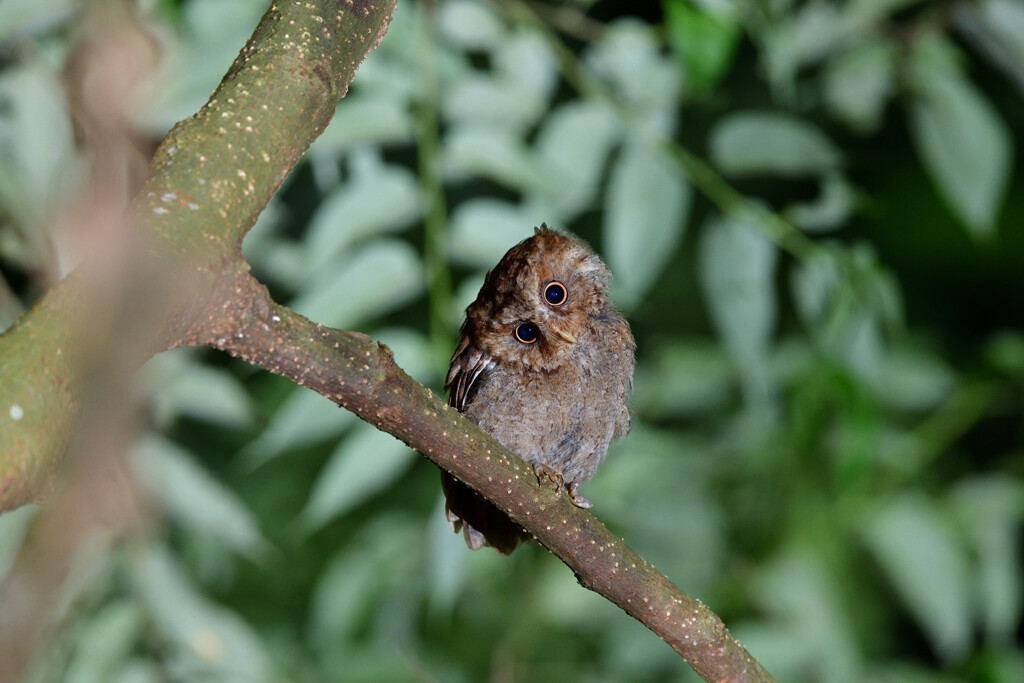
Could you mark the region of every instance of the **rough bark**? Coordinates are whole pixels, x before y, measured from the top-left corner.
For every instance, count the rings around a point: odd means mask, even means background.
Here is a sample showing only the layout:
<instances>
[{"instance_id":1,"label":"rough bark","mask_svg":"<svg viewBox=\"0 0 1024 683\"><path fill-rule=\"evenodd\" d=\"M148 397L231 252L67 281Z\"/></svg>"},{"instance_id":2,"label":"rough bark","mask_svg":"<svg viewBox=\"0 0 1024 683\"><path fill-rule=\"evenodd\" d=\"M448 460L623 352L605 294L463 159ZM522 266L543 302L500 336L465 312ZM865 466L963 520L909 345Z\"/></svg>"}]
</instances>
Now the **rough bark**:
<instances>
[{"instance_id":1,"label":"rough bark","mask_svg":"<svg viewBox=\"0 0 1024 683\"><path fill-rule=\"evenodd\" d=\"M169 284L170 295L154 299L164 308L139 355L143 357L182 344L202 344L221 349L315 390L411 446L501 507L574 571L581 584L613 601L668 642L707 681L772 681L706 606L685 594L592 516L549 488L539 487L531 468L397 367L388 349L359 333L324 328L273 302L266 289L251 276L239 250L243 236L312 140L324 129L362 59L382 39L393 9L393 1L313 0L274 2L207 105L194 117L177 125L162 143L135 208L150 253ZM45 497L74 428L81 395L83 343L78 334L91 311L88 288L74 278L53 289L0 340L0 511Z\"/></svg>"}]
</instances>

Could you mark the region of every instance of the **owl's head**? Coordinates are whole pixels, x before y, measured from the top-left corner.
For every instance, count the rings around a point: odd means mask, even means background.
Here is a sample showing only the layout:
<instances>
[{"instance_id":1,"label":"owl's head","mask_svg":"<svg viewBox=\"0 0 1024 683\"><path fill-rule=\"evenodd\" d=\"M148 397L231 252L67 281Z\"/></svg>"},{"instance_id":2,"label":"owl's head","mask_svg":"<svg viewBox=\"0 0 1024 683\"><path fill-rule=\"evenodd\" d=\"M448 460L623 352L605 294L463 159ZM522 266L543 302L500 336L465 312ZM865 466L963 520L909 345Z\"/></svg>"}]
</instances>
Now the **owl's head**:
<instances>
[{"instance_id":1,"label":"owl's head","mask_svg":"<svg viewBox=\"0 0 1024 683\"><path fill-rule=\"evenodd\" d=\"M581 240L553 231L542 225L534 235L511 248L488 274L477 298L467 309L467 319L463 329L480 349L499 362L510 363L532 370L553 370L575 354L584 352L592 340L588 337L595 333L593 322L610 313L608 290L612 274L599 257Z\"/></svg>"}]
</instances>

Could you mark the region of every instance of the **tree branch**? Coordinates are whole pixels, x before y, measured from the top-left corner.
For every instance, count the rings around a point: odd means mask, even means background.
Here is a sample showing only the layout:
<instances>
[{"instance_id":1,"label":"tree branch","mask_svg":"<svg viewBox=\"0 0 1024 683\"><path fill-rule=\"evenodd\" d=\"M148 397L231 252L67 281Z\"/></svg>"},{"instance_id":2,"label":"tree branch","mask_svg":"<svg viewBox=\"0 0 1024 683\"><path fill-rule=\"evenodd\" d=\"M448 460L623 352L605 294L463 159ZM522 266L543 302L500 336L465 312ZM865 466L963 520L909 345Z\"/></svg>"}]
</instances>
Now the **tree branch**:
<instances>
[{"instance_id":1,"label":"tree branch","mask_svg":"<svg viewBox=\"0 0 1024 683\"><path fill-rule=\"evenodd\" d=\"M771 677L730 634L720 619L703 604L680 590L595 518L549 487L540 486L531 467L396 366L389 349L360 333L323 327L272 301L266 288L245 272L222 281L217 293L218 307L210 311L205 324L189 342L213 346L308 387L399 439L468 484L515 519L573 571L582 585L604 596L663 638L707 681L773 681Z\"/></svg>"},{"instance_id":2,"label":"tree branch","mask_svg":"<svg viewBox=\"0 0 1024 683\"><path fill-rule=\"evenodd\" d=\"M152 354L181 344L193 322L208 308L203 292L223 271L248 270L239 252L243 237L308 146L328 124L363 58L381 41L391 17L395 0L318 0L314 2L273 2L207 104L194 116L174 126L155 153L149 177L135 203L135 215L155 268L148 277L165 311L154 333L142 344L140 362ZM52 289L0 339L0 512L48 497L75 425L95 311L107 304L95 290L103 287L104 273L82 273Z\"/></svg>"},{"instance_id":3,"label":"tree branch","mask_svg":"<svg viewBox=\"0 0 1024 683\"><path fill-rule=\"evenodd\" d=\"M274 2L207 105L195 117L177 125L162 143L135 209L153 258L167 278L169 297L158 298L164 314L139 355L145 356L181 344L202 344L221 349L315 390L411 446L498 505L572 569L582 585L608 598L663 638L707 681L772 681L706 606L685 594L592 516L549 488L540 487L530 467L400 369L387 348L358 333L325 328L274 302L265 287L252 278L239 250L243 236L308 145L326 125L362 58L382 39L393 7L392 1L318 0L302 3ZM0 436L0 510L43 496L70 438L82 390L81 345L75 334L87 320L89 288L81 286L84 277L68 280L50 292L0 341Z\"/></svg>"}]
</instances>

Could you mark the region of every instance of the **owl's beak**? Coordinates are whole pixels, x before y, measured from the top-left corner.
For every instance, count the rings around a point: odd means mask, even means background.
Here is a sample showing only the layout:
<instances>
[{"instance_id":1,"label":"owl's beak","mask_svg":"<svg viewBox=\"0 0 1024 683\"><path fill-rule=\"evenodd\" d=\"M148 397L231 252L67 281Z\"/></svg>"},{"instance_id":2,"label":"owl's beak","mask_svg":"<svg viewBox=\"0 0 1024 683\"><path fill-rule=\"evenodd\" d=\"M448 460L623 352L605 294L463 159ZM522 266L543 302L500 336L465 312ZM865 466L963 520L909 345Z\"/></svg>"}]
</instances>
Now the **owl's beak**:
<instances>
[{"instance_id":1,"label":"owl's beak","mask_svg":"<svg viewBox=\"0 0 1024 683\"><path fill-rule=\"evenodd\" d=\"M566 341L570 343L576 343L577 340L576 337L569 332L556 326L552 325L551 327L552 331L556 333L560 337Z\"/></svg>"}]
</instances>

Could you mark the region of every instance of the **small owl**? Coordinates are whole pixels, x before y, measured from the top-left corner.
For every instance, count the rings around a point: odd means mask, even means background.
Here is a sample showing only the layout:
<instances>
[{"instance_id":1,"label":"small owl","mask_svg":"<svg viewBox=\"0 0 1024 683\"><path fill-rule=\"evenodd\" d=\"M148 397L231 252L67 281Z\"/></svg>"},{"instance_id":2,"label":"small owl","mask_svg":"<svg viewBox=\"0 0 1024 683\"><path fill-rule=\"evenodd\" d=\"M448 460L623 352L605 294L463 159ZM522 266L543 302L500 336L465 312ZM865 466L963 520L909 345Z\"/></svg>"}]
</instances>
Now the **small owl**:
<instances>
[{"instance_id":1,"label":"small owl","mask_svg":"<svg viewBox=\"0 0 1024 683\"><path fill-rule=\"evenodd\" d=\"M541 226L534 235L511 248L488 274L476 299L468 308L446 380L450 404L533 467L540 481L549 481L579 507L588 508L593 505L579 493L579 486L593 475L613 439L629 431L628 397L632 389L635 344L627 321L615 311L607 295L612 273L584 242ZM505 514L446 472L442 472L447 518L454 532L462 529L467 545L474 550L488 544L506 555L529 534Z\"/></svg>"}]
</instances>

